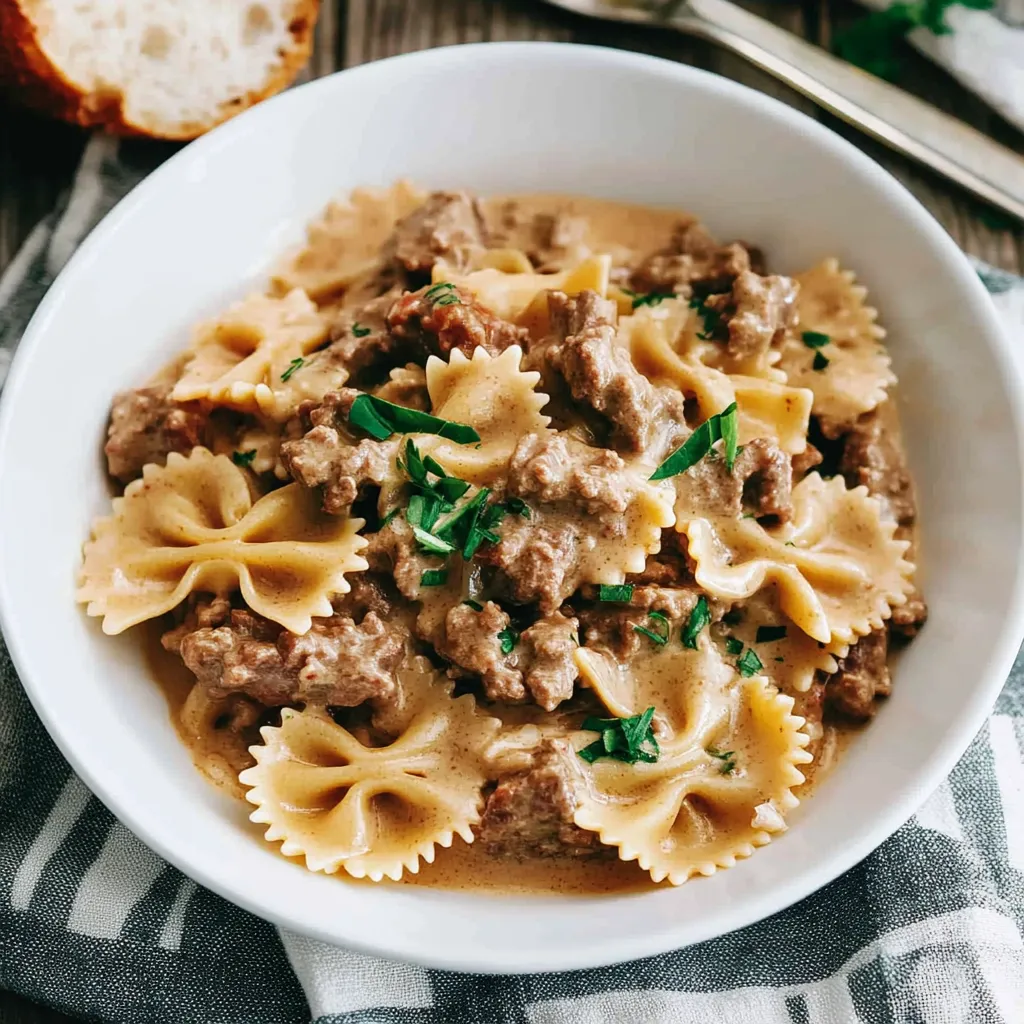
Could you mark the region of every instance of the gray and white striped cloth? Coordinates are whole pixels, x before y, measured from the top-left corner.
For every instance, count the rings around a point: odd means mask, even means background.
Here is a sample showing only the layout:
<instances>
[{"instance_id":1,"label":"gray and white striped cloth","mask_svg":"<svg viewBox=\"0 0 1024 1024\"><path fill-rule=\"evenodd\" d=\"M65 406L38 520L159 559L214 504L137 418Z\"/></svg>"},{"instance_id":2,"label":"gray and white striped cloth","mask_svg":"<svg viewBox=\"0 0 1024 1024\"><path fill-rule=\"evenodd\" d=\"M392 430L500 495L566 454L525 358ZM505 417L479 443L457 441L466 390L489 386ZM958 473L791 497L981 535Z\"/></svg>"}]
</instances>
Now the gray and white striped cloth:
<instances>
[{"instance_id":1,"label":"gray and white striped cloth","mask_svg":"<svg viewBox=\"0 0 1024 1024\"><path fill-rule=\"evenodd\" d=\"M153 1024L599 1024L1019 1024L1024 1020L1024 658L1018 662L986 728L954 771L911 822L855 869L798 905L760 924L698 946L612 968L533 976L475 977L392 964L281 932L198 887L143 846L86 790L51 743L20 688L4 647L0 650L0 985L84 1019ZM170 151L162 146L97 137L88 145L70 195L33 233L0 282L0 380L31 313L68 257L97 220ZM978 268L1013 331L1024 341L1024 280Z\"/></svg>"}]
</instances>

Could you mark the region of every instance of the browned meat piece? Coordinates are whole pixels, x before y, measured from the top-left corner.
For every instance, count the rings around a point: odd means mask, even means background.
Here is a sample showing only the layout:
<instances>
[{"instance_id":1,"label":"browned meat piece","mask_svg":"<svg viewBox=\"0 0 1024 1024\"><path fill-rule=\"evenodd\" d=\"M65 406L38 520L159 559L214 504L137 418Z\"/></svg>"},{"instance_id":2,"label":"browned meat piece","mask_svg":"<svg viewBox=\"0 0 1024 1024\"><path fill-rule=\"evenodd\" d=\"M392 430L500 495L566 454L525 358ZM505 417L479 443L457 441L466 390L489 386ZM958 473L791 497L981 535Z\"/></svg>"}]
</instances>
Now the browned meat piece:
<instances>
[{"instance_id":1,"label":"browned meat piece","mask_svg":"<svg viewBox=\"0 0 1024 1024\"><path fill-rule=\"evenodd\" d=\"M393 257L409 273L429 273L436 261L442 257L458 266L462 266L472 249L484 246L484 225L478 201L464 193L435 192L418 208L397 223L393 235L385 247L386 254Z\"/></svg>"},{"instance_id":2,"label":"browned meat piece","mask_svg":"<svg viewBox=\"0 0 1024 1024\"><path fill-rule=\"evenodd\" d=\"M502 779L487 801L478 830L478 840L489 855L522 858L541 856L589 856L608 852L595 833L581 829L573 823L583 779L574 750L566 740L552 740L544 743L536 752L533 767L528 771L514 774Z\"/></svg>"},{"instance_id":3,"label":"browned meat piece","mask_svg":"<svg viewBox=\"0 0 1024 1024\"><path fill-rule=\"evenodd\" d=\"M580 256L588 235L589 225L587 218L562 211L531 213L524 211L517 200L509 200L503 204L498 214L488 226L488 243L490 247L519 249L525 251L534 266L545 271L560 269Z\"/></svg>"},{"instance_id":4,"label":"browned meat piece","mask_svg":"<svg viewBox=\"0 0 1024 1024\"><path fill-rule=\"evenodd\" d=\"M392 575L396 586L403 596L411 600L419 600L422 596L421 578L424 572L430 569L440 569L444 561L439 557L422 553L419 549L410 525L402 516L398 514L384 528L375 533L365 536L369 544L362 552L372 571Z\"/></svg>"},{"instance_id":5,"label":"browned meat piece","mask_svg":"<svg viewBox=\"0 0 1024 1024\"><path fill-rule=\"evenodd\" d=\"M389 576L367 572L361 572L345 576L350 588L348 593L332 597L332 604L335 614L349 616L359 621L368 613L372 611L385 621L389 620L396 605L401 603L401 599L395 592L394 584Z\"/></svg>"},{"instance_id":6,"label":"browned meat piece","mask_svg":"<svg viewBox=\"0 0 1024 1024\"><path fill-rule=\"evenodd\" d=\"M875 697L888 696L891 691L891 679L887 663L888 643L887 629L882 628L863 637L854 644L845 658L841 660L839 670L826 681L826 701L830 709L853 719L866 719L875 714Z\"/></svg>"},{"instance_id":7,"label":"browned meat piece","mask_svg":"<svg viewBox=\"0 0 1024 1024\"><path fill-rule=\"evenodd\" d=\"M522 672L515 667L513 656L503 654L498 634L510 624L510 617L495 603L489 600L479 612L461 602L447 613L445 624L445 640L438 651L457 665L457 674L479 675L489 699L511 703L523 701L526 697Z\"/></svg>"},{"instance_id":8,"label":"browned meat piece","mask_svg":"<svg viewBox=\"0 0 1024 1024\"><path fill-rule=\"evenodd\" d=\"M627 351L615 343L616 304L589 290L572 299L559 292L550 292L549 301L553 335L565 338L561 345L552 344L545 349L547 357L566 382L574 399L602 413L613 425L612 443L631 451L644 451L659 437L665 437L666 430L684 428L684 399L678 391L656 387L634 367Z\"/></svg>"},{"instance_id":9,"label":"browned meat piece","mask_svg":"<svg viewBox=\"0 0 1024 1024\"><path fill-rule=\"evenodd\" d=\"M352 707L370 699L383 700L393 695L397 686L395 671L405 651L406 634L402 626L386 626L375 612L368 612L358 626L350 617L337 615L315 620L308 633L297 636L248 611L232 610L229 625L199 628L179 640L179 651L185 663L214 698L241 693L269 707L299 702Z\"/></svg>"},{"instance_id":10,"label":"browned meat piece","mask_svg":"<svg viewBox=\"0 0 1024 1024\"><path fill-rule=\"evenodd\" d=\"M722 325L728 332L727 351L734 357L743 359L755 358L767 350L775 339L781 336L795 318L795 301L799 286L793 279L781 276L760 276L748 270L737 276L729 293L712 295L705 302L705 307L720 314Z\"/></svg>"},{"instance_id":11,"label":"browned meat piece","mask_svg":"<svg viewBox=\"0 0 1024 1024\"><path fill-rule=\"evenodd\" d=\"M823 455L814 445L808 442L804 452L792 456L791 460L793 481L798 481L823 462Z\"/></svg>"},{"instance_id":12,"label":"browned meat piece","mask_svg":"<svg viewBox=\"0 0 1024 1024\"><path fill-rule=\"evenodd\" d=\"M231 605L228 597L203 594L191 594L183 606L175 610L175 618L179 624L161 636L161 644L166 650L179 653L182 639L199 628L210 628L222 625L229 620L231 613Z\"/></svg>"},{"instance_id":13,"label":"browned meat piece","mask_svg":"<svg viewBox=\"0 0 1024 1024\"><path fill-rule=\"evenodd\" d=\"M335 392L328 392L320 405L301 410L312 426L302 438L282 443L280 452L281 460L294 480L309 488L322 487L323 509L334 516L347 514L353 502L367 486L380 486L390 473L397 455L399 440L394 438L383 441L364 439L354 444L341 433L347 429L348 412L359 392L347 387Z\"/></svg>"},{"instance_id":14,"label":"browned meat piece","mask_svg":"<svg viewBox=\"0 0 1024 1024\"><path fill-rule=\"evenodd\" d=\"M890 633L894 636L904 640L909 640L915 637L927 619L928 613L927 605L920 590L915 586L905 604L893 608L889 623Z\"/></svg>"},{"instance_id":15,"label":"browned meat piece","mask_svg":"<svg viewBox=\"0 0 1024 1024\"><path fill-rule=\"evenodd\" d=\"M581 608L578 613L581 629L581 640L586 646L607 648L620 662L625 662L645 648L649 649L652 641L634 627L641 626L657 631L664 627L654 628L648 618L648 612L656 611L666 615L671 635L678 636L678 630L688 619L702 591L694 585L688 587L644 585L634 587L631 603L627 606L601 603L597 603ZM713 621L719 621L723 610L717 601L708 601ZM587 588L583 593L593 597Z\"/></svg>"},{"instance_id":16,"label":"browned meat piece","mask_svg":"<svg viewBox=\"0 0 1024 1024\"><path fill-rule=\"evenodd\" d=\"M518 658L526 686L536 702L547 711L551 711L563 701L572 697L578 671L575 661L575 651L578 645L579 622L574 618L557 612L539 620L521 634L519 644L513 653Z\"/></svg>"},{"instance_id":17,"label":"browned meat piece","mask_svg":"<svg viewBox=\"0 0 1024 1024\"><path fill-rule=\"evenodd\" d=\"M728 290L740 274L757 268L761 261L761 254L740 242L718 245L699 221L689 221L678 225L669 246L651 255L632 273L631 287L639 292L673 292L687 297L694 291L703 294Z\"/></svg>"},{"instance_id":18,"label":"browned meat piece","mask_svg":"<svg viewBox=\"0 0 1024 1024\"><path fill-rule=\"evenodd\" d=\"M792 470L790 457L769 440L758 438L742 446L730 474L723 458L718 454L703 459L680 478L682 487L686 488L686 500L695 511L713 509L718 513L729 510L738 515L747 507L758 517L773 516L783 523L792 516Z\"/></svg>"},{"instance_id":19,"label":"browned meat piece","mask_svg":"<svg viewBox=\"0 0 1024 1024\"><path fill-rule=\"evenodd\" d=\"M665 587L688 587L694 584L693 568L688 556L686 536L672 528L662 530L661 551L648 557L643 572L628 575L627 583Z\"/></svg>"},{"instance_id":20,"label":"browned meat piece","mask_svg":"<svg viewBox=\"0 0 1024 1024\"><path fill-rule=\"evenodd\" d=\"M479 561L498 566L509 580L512 599L518 603L539 602L541 611L546 614L556 611L578 586L577 575L581 553L580 547L583 525L568 521L555 524L537 523L509 515L501 526L499 543L482 547L477 557Z\"/></svg>"},{"instance_id":21,"label":"browned meat piece","mask_svg":"<svg viewBox=\"0 0 1024 1024\"><path fill-rule=\"evenodd\" d=\"M586 445L565 434L530 434L521 438L512 456L509 470L508 489L510 494L547 503L569 501L593 515L602 511L625 512L631 498L632 486L626 477L626 463L615 452Z\"/></svg>"},{"instance_id":22,"label":"browned meat piece","mask_svg":"<svg viewBox=\"0 0 1024 1024\"><path fill-rule=\"evenodd\" d=\"M411 346L406 339L397 338L389 332L386 316L400 292L393 289L359 309L343 309L331 329L331 343L315 357L318 362L325 361L348 370L350 378L371 366L408 359L425 361L426 354L410 350Z\"/></svg>"},{"instance_id":23,"label":"browned meat piece","mask_svg":"<svg viewBox=\"0 0 1024 1024\"><path fill-rule=\"evenodd\" d=\"M118 393L113 400L105 450L109 474L124 483L141 476L143 467L151 462L162 466L170 452L186 453L203 441L208 416L193 404L175 403L170 397L172 386L146 387Z\"/></svg>"},{"instance_id":24,"label":"browned meat piece","mask_svg":"<svg viewBox=\"0 0 1024 1024\"><path fill-rule=\"evenodd\" d=\"M860 417L846 436L839 468L850 487L864 485L872 495L878 497L889 514L901 525L913 523L916 517L916 505L913 487L894 407L891 401L886 401L874 410Z\"/></svg>"},{"instance_id":25,"label":"browned meat piece","mask_svg":"<svg viewBox=\"0 0 1024 1024\"><path fill-rule=\"evenodd\" d=\"M453 287L440 292L426 288L407 293L395 302L388 316L388 324L395 338L425 346L428 350L447 358L455 348L468 355L480 346L494 356L512 345L524 345L527 337L527 331L499 317L476 301L468 292Z\"/></svg>"}]
</instances>

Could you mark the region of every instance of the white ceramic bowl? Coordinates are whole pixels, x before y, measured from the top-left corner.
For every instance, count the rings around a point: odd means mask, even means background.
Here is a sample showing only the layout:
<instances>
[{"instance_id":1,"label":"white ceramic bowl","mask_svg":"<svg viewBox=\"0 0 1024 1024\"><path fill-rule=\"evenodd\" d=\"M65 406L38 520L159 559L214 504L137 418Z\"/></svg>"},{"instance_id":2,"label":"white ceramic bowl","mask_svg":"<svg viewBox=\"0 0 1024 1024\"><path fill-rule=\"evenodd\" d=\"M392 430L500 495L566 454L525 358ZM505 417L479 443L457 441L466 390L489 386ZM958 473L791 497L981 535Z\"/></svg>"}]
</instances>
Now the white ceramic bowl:
<instances>
[{"instance_id":1,"label":"white ceramic bowl","mask_svg":"<svg viewBox=\"0 0 1024 1024\"><path fill-rule=\"evenodd\" d=\"M474 971L539 971L599 965L662 951L722 934L784 908L850 868L906 820L955 762L983 721L1016 651L1021 631L1022 446L1021 385L989 299L960 252L910 194L860 152L804 116L751 90L691 68L620 52L546 44L501 44L430 51L365 66L294 90L239 117L183 151L122 201L73 258L39 309L16 356L0 414L0 600L3 628L29 696L56 741L90 788L144 841L196 880L255 913L301 932L358 949L445 968ZM791 831L735 868L672 890L604 898L504 897L358 884L309 872L283 858L246 819L247 807L220 794L199 775L172 729L163 696L147 672L135 637L106 638L74 603L74 575L90 520L109 506L99 450L112 394L143 379L186 342L189 326L262 280L270 262L332 195L359 185L389 183L402 175L435 187L579 193L696 210L719 236L748 238L767 250L772 266L787 272L834 253L866 282L889 330L914 470L920 487L929 625L900 661L893 696L814 796L793 816Z\"/></svg>"}]
</instances>

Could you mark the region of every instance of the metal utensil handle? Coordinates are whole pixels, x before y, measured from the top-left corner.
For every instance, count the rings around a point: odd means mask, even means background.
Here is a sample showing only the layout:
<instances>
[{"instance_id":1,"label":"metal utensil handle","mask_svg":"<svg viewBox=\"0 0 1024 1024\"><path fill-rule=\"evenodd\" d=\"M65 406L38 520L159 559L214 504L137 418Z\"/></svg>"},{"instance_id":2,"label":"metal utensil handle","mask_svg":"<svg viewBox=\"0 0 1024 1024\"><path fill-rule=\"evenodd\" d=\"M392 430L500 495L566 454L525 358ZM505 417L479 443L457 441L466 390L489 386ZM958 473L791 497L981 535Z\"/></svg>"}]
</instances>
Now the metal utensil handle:
<instances>
[{"instance_id":1,"label":"metal utensil handle","mask_svg":"<svg viewBox=\"0 0 1024 1024\"><path fill-rule=\"evenodd\" d=\"M1024 159L962 122L726 0L690 0L673 19L682 30L705 37L737 53L863 131L941 173L982 198L1024 220Z\"/></svg>"}]
</instances>

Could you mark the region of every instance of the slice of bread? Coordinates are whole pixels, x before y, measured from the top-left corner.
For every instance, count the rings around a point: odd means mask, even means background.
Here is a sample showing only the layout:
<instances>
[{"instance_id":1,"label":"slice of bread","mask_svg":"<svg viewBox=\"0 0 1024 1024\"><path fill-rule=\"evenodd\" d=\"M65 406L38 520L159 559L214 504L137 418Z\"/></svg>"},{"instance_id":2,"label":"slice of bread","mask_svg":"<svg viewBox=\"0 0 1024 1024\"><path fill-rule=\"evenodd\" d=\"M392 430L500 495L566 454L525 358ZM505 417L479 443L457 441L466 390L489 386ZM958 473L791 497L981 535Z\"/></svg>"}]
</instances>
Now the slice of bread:
<instances>
[{"instance_id":1,"label":"slice of bread","mask_svg":"<svg viewBox=\"0 0 1024 1024\"><path fill-rule=\"evenodd\" d=\"M190 139L289 85L308 59L320 0L0 0L0 84L19 102L70 121L123 134L138 134L171 139Z\"/></svg>"}]
</instances>

